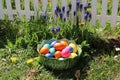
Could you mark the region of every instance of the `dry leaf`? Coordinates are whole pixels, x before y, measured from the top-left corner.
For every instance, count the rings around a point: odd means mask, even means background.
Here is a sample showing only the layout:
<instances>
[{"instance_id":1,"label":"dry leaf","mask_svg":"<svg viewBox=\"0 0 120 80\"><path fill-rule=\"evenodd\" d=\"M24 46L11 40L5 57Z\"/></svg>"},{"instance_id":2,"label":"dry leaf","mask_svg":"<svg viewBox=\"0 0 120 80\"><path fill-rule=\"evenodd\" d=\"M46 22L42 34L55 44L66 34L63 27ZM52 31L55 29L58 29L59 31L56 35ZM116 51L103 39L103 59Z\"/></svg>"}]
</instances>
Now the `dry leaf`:
<instances>
[{"instance_id":1,"label":"dry leaf","mask_svg":"<svg viewBox=\"0 0 120 80\"><path fill-rule=\"evenodd\" d=\"M80 70L77 70L75 74L75 76L77 79L78 80L80 79Z\"/></svg>"}]
</instances>

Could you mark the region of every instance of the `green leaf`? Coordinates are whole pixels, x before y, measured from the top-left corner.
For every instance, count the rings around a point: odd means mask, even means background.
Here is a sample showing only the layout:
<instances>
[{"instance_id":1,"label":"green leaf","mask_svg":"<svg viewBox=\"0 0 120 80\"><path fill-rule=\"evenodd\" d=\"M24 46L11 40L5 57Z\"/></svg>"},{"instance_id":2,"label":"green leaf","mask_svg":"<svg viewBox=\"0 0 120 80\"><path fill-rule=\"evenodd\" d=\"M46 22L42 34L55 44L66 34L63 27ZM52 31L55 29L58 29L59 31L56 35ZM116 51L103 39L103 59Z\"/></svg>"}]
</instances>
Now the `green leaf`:
<instances>
[{"instance_id":1,"label":"green leaf","mask_svg":"<svg viewBox=\"0 0 120 80\"><path fill-rule=\"evenodd\" d=\"M78 48L78 54L79 56L82 52L81 45L78 45L77 50Z\"/></svg>"},{"instance_id":2,"label":"green leaf","mask_svg":"<svg viewBox=\"0 0 120 80\"><path fill-rule=\"evenodd\" d=\"M89 43L88 45L86 41L84 41L81 43L81 47L85 46L89 47Z\"/></svg>"},{"instance_id":3,"label":"green leaf","mask_svg":"<svg viewBox=\"0 0 120 80\"><path fill-rule=\"evenodd\" d=\"M14 48L14 45L11 41L7 40L7 46L11 48Z\"/></svg>"}]
</instances>

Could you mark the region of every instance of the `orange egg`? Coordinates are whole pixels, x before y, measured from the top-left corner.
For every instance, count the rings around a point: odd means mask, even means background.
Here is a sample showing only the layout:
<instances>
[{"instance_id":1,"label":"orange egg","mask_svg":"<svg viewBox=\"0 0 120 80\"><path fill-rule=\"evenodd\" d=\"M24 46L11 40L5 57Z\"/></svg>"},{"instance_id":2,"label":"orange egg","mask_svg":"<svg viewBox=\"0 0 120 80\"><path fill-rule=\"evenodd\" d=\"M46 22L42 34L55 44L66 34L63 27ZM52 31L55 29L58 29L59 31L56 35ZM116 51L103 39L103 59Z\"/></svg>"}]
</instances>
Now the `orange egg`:
<instances>
[{"instance_id":1,"label":"orange egg","mask_svg":"<svg viewBox=\"0 0 120 80\"><path fill-rule=\"evenodd\" d=\"M65 47L69 45L67 41L65 40L60 40L60 44L61 42Z\"/></svg>"},{"instance_id":2,"label":"orange egg","mask_svg":"<svg viewBox=\"0 0 120 80\"><path fill-rule=\"evenodd\" d=\"M45 46L46 47L42 47L39 52L41 53L39 54L45 54L49 53L49 48Z\"/></svg>"},{"instance_id":3,"label":"orange egg","mask_svg":"<svg viewBox=\"0 0 120 80\"><path fill-rule=\"evenodd\" d=\"M63 50L65 47L62 43L56 43L55 45L54 43L54 48L59 51Z\"/></svg>"},{"instance_id":4,"label":"orange egg","mask_svg":"<svg viewBox=\"0 0 120 80\"><path fill-rule=\"evenodd\" d=\"M57 59L61 57L61 51L56 51L54 54L55 58Z\"/></svg>"}]
</instances>

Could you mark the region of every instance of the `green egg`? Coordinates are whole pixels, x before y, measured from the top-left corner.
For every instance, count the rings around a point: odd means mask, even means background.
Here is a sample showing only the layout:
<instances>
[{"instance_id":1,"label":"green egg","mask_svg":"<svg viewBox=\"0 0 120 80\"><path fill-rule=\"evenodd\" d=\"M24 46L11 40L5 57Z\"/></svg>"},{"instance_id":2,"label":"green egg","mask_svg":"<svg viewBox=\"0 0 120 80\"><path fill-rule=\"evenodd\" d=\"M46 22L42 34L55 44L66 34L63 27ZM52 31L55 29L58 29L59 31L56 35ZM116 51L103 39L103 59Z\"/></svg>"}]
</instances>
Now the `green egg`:
<instances>
[{"instance_id":1,"label":"green egg","mask_svg":"<svg viewBox=\"0 0 120 80\"><path fill-rule=\"evenodd\" d=\"M50 48L49 50L52 55L55 53L55 48Z\"/></svg>"},{"instance_id":2,"label":"green egg","mask_svg":"<svg viewBox=\"0 0 120 80\"><path fill-rule=\"evenodd\" d=\"M50 48L50 45L49 44L45 44L44 47L46 46L46 47Z\"/></svg>"}]
</instances>

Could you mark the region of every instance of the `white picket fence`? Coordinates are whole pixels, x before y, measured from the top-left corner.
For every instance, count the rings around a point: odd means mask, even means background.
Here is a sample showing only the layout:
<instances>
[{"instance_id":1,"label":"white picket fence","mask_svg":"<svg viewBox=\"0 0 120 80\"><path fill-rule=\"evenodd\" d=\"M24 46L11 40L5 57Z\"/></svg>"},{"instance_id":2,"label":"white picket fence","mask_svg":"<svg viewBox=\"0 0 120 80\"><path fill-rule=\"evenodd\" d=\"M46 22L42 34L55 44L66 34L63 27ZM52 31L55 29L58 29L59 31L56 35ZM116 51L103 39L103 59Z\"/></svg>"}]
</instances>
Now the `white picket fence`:
<instances>
[{"instance_id":1,"label":"white picket fence","mask_svg":"<svg viewBox=\"0 0 120 80\"><path fill-rule=\"evenodd\" d=\"M4 16L6 13L8 16L9 20L14 20L14 16L12 15L16 15L20 18L18 19L22 19L22 16L25 15L26 19L27 20L29 21L32 15L33 16L35 17L33 18L37 19L37 17L41 14L47 13L46 12L48 4L48 0L42 0L42 4L40 2L40 0L32 0L33 3L33 8L35 9L31 10L30 9L30 2L31 0L23 0L24 2L24 9L25 10L21 9L21 0L14 0L15 1L15 5L16 9L13 9L12 6L11 2L12 0L0 0L0 19L3 20L5 19ZM105 26L106 25L106 21L110 21L111 23L111 27L115 27L116 26L116 22L119 21L120 21L120 16L117 15L118 9L119 0L112 0L112 11L111 15L107 15L107 10L108 0L101 0L102 2L101 10L101 14L99 16L97 13L97 7L96 7L98 2L97 0L71 0L72 8L72 15L75 10L76 12L76 2L79 1L84 5L86 5L88 1L92 2L91 3L91 15L92 13L91 25L95 25L96 24L96 20L100 20L101 22L101 26ZM52 14L55 19L55 13L54 11L58 3L57 4L57 0L51 0L52 2ZM67 0L61 0L62 4L62 6L65 6L66 8L67 4ZM6 8L3 7L3 1L5 1ZM67 10L65 7L65 12L64 16L66 16L66 12ZM40 6L41 4L42 5L42 9L40 12ZM71 17L74 18L73 14ZM72 19L73 21L75 20L73 19ZM83 17L82 18L83 20Z\"/></svg>"}]
</instances>

